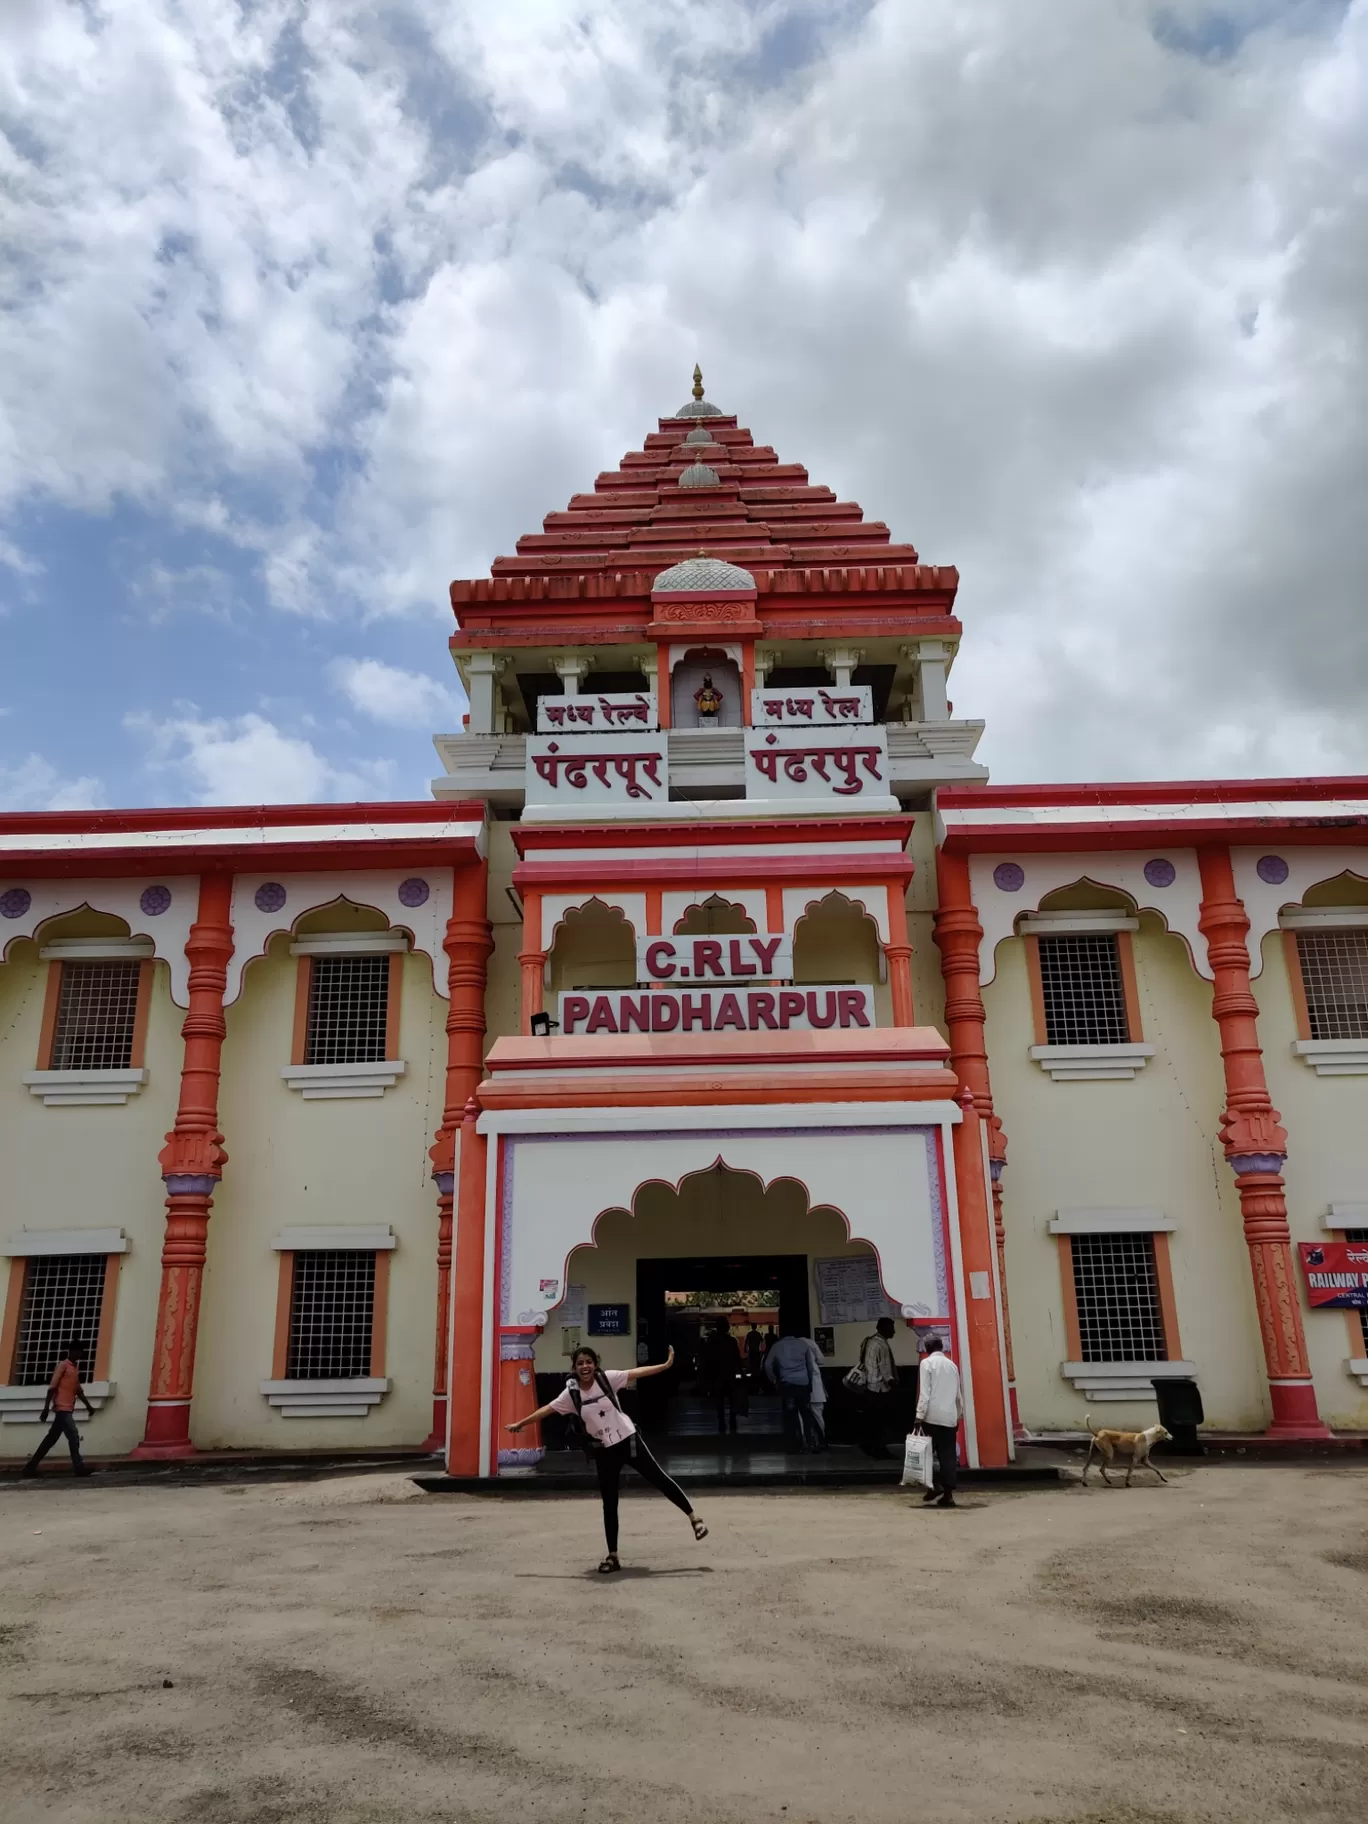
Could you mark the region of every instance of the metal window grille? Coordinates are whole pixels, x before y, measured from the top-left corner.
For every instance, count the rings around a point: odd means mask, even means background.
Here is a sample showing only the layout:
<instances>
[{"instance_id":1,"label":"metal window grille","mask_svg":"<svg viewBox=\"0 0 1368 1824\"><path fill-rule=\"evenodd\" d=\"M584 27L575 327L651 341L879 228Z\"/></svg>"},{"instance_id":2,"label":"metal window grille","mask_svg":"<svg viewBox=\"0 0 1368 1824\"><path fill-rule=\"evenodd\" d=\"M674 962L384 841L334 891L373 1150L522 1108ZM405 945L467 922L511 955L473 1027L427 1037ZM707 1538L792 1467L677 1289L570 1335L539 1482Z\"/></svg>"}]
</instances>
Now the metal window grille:
<instances>
[{"instance_id":1,"label":"metal window grille","mask_svg":"<svg viewBox=\"0 0 1368 1824\"><path fill-rule=\"evenodd\" d=\"M383 1061L387 1056L387 1026L390 962L390 954L368 955L314 956L312 960L304 1063L309 1064L351 1063Z\"/></svg>"},{"instance_id":2,"label":"metal window grille","mask_svg":"<svg viewBox=\"0 0 1368 1824\"><path fill-rule=\"evenodd\" d=\"M1322 933L1297 933L1297 946L1312 1039L1368 1039L1368 928Z\"/></svg>"},{"instance_id":3,"label":"metal window grille","mask_svg":"<svg viewBox=\"0 0 1368 1824\"><path fill-rule=\"evenodd\" d=\"M1111 1044L1127 1042L1130 1038L1117 940L1115 934L1071 934L1038 938L1038 953L1044 1004L1047 1044Z\"/></svg>"},{"instance_id":4,"label":"metal window grille","mask_svg":"<svg viewBox=\"0 0 1368 1824\"><path fill-rule=\"evenodd\" d=\"M1083 1361L1159 1361L1168 1359L1155 1263L1153 1235L1147 1234L1072 1235L1072 1267Z\"/></svg>"},{"instance_id":5,"label":"metal window grille","mask_svg":"<svg viewBox=\"0 0 1368 1824\"><path fill-rule=\"evenodd\" d=\"M368 1377L371 1371L375 1281L375 1254L357 1250L318 1250L295 1254L286 1376L292 1380Z\"/></svg>"},{"instance_id":6,"label":"metal window grille","mask_svg":"<svg viewBox=\"0 0 1368 1824\"><path fill-rule=\"evenodd\" d=\"M1361 1308L1356 1313L1362 1335L1365 1356L1368 1356L1368 1309ZM1347 1242L1368 1242L1368 1229L1348 1229L1343 1232L1343 1239Z\"/></svg>"},{"instance_id":7,"label":"metal window grille","mask_svg":"<svg viewBox=\"0 0 1368 1824\"><path fill-rule=\"evenodd\" d=\"M107 1261L103 1254L29 1257L25 1275L12 1384L21 1385L47 1385L67 1342L78 1341L85 1345L87 1369L92 1361L98 1340Z\"/></svg>"},{"instance_id":8,"label":"metal window grille","mask_svg":"<svg viewBox=\"0 0 1368 1824\"><path fill-rule=\"evenodd\" d=\"M137 959L63 962L50 1068L63 1070L124 1068L131 1063L141 965Z\"/></svg>"}]
</instances>

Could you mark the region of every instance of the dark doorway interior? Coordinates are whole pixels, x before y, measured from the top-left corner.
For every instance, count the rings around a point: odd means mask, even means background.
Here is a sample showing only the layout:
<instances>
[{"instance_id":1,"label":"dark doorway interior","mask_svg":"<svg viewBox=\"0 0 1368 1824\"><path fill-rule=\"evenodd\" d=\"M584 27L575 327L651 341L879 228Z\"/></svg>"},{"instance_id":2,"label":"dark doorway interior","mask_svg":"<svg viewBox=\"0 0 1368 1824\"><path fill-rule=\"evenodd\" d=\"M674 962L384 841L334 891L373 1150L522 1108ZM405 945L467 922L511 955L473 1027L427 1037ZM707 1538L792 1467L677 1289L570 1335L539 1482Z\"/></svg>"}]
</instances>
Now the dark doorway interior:
<instances>
[{"instance_id":1,"label":"dark doorway interior","mask_svg":"<svg viewBox=\"0 0 1368 1824\"><path fill-rule=\"evenodd\" d=\"M637 1393L641 1421L649 1430L668 1431L686 1409L698 1334L697 1315L667 1309L666 1292L750 1289L778 1294L778 1327L794 1324L803 1334L811 1333L807 1255L794 1255L668 1257L638 1259L637 1268L637 1360L660 1361L673 1344L677 1360L673 1372L638 1384ZM777 1402L759 1398L751 1405L754 1418L747 1431L781 1429ZM759 1423L772 1416L772 1427Z\"/></svg>"}]
</instances>

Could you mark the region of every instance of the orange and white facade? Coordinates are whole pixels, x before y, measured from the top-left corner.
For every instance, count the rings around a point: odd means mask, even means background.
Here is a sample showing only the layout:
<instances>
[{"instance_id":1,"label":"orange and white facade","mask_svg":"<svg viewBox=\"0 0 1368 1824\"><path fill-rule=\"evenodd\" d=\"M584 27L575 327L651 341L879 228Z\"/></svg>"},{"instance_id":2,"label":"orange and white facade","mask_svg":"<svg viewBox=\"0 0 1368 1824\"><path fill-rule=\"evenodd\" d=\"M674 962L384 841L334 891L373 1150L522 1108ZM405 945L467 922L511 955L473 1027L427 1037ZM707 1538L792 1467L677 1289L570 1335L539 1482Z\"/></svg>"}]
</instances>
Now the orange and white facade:
<instances>
[{"instance_id":1,"label":"orange and white facade","mask_svg":"<svg viewBox=\"0 0 1368 1824\"><path fill-rule=\"evenodd\" d=\"M676 1262L778 1260L833 1369L850 1365L877 1309L897 1313L900 1360L934 1327L966 1368L965 1460L1001 1465L1022 1433L1078 1430L1088 1407L1119 1423L1152 1421L1155 1378L1195 1376L1213 1427L1294 1437L1368 1427L1368 1328L1353 1306L1311 1308L1307 1259L1368 1234L1368 1174L1358 1142L1368 1088L1368 780L995 789L974 757L983 724L955 717L946 686L960 638L954 570L931 566L697 397L481 580L451 586L468 727L435 741L445 770L424 804L0 817L0 1248L10 1267L0 1349L0 1455L34 1444L46 1324L80 1327L90 1348L95 1453L439 1447L460 1475L527 1471L541 1442L505 1434L585 1334L615 1367L663 1354L663 1288Z\"/></svg>"}]
</instances>

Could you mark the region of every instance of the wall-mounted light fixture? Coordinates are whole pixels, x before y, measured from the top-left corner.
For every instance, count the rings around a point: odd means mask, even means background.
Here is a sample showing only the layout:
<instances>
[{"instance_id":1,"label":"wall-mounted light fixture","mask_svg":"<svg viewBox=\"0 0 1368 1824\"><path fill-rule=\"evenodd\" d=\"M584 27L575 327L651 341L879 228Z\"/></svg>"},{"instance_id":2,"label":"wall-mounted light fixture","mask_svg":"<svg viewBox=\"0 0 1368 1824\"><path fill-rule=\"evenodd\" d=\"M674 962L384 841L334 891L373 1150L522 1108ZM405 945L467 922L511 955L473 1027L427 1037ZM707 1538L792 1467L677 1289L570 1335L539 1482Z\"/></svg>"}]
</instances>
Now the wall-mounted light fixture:
<instances>
[{"instance_id":1,"label":"wall-mounted light fixture","mask_svg":"<svg viewBox=\"0 0 1368 1824\"><path fill-rule=\"evenodd\" d=\"M559 1030L559 1022L555 1020L545 1011L532 1013L530 1020L530 1031L532 1036L547 1037L555 1030Z\"/></svg>"}]
</instances>

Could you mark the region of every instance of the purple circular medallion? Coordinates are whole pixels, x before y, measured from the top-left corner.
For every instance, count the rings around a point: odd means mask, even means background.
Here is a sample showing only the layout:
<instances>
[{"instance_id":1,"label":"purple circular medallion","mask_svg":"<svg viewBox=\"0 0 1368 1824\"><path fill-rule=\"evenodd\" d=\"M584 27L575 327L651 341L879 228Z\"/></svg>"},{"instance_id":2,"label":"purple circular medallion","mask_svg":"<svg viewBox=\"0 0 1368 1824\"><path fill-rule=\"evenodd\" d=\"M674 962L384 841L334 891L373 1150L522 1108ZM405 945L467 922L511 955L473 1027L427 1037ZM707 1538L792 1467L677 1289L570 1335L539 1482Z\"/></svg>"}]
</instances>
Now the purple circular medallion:
<instances>
[{"instance_id":1,"label":"purple circular medallion","mask_svg":"<svg viewBox=\"0 0 1368 1824\"><path fill-rule=\"evenodd\" d=\"M405 907L416 908L426 903L430 895L430 887L426 880L418 877L410 877L401 883L398 889L398 898Z\"/></svg>"},{"instance_id":2,"label":"purple circular medallion","mask_svg":"<svg viewBox=\"0 0 1368 1824\"><path fill-rule=\"evenodd\" d=\"M1003 892L1018 892L1025 884L1025 874L1023 868L1018 864L1011 862L1004 862L996 866L993 875L994 884Z\"/></svg>"},{"instance_id":3,"label":"purple circular medallion","mask_svg":"<svg viewBox=\"0 0 1368 1824\"><path fill-rule=\"evenodd\" d=\"M141 894L139 904L143 913L148 916L157 916L165 913L172 903L172 894L169 888L160 884L146 888Z\"/></svg>"},{"instance_id":4,"label":"purple circular medallion","mask_svg":"<svg viewBox=\"0 0 1368 1824\"><path fill-rule=\"evenodd\" d=\"M26 888L16 887L6 890L0 897L0 915L8 919L16 919L26 915L32 903L31 893Z\"/></svg>"},{"instance_id":5,"label":"purple circular medallion","mask_svg":"<svg viewBox=\"0 0 1368 1824\"><path fill-rule=\"evenodd\" d=\"M1281 885L1288 879L1289 867L1284 858L1278 855L1270 854L1260 858L1257 864L1256 871L1260 879L1267 884L1276 886Z\"/></svg>"},{"instance_id":6,"label":"purple circular medallion","mask_svg":"<svg viewBox=\"0 0 1368 1824\"><path fill-rule=\"evenodd\" d=\"M1165 858L1155 858L1146 862L1143 869L1144 877L1151 886L1158 888L1165 888L1173 884L1176 877L1176 869L1173 863Z\"/></svg>"},{"instance_id":7,"label":"purple circular medallion","mask_svg":"<svg viewBox=\"0 0 1368 1824\"><path fill-rule=\"evenodd\" d=\"M284 906L287 896L285 888L279 882L268 882L261 885L255 892L254 901L256 908L264 913L276 913Z\"/></svg>"}]
</instances>

